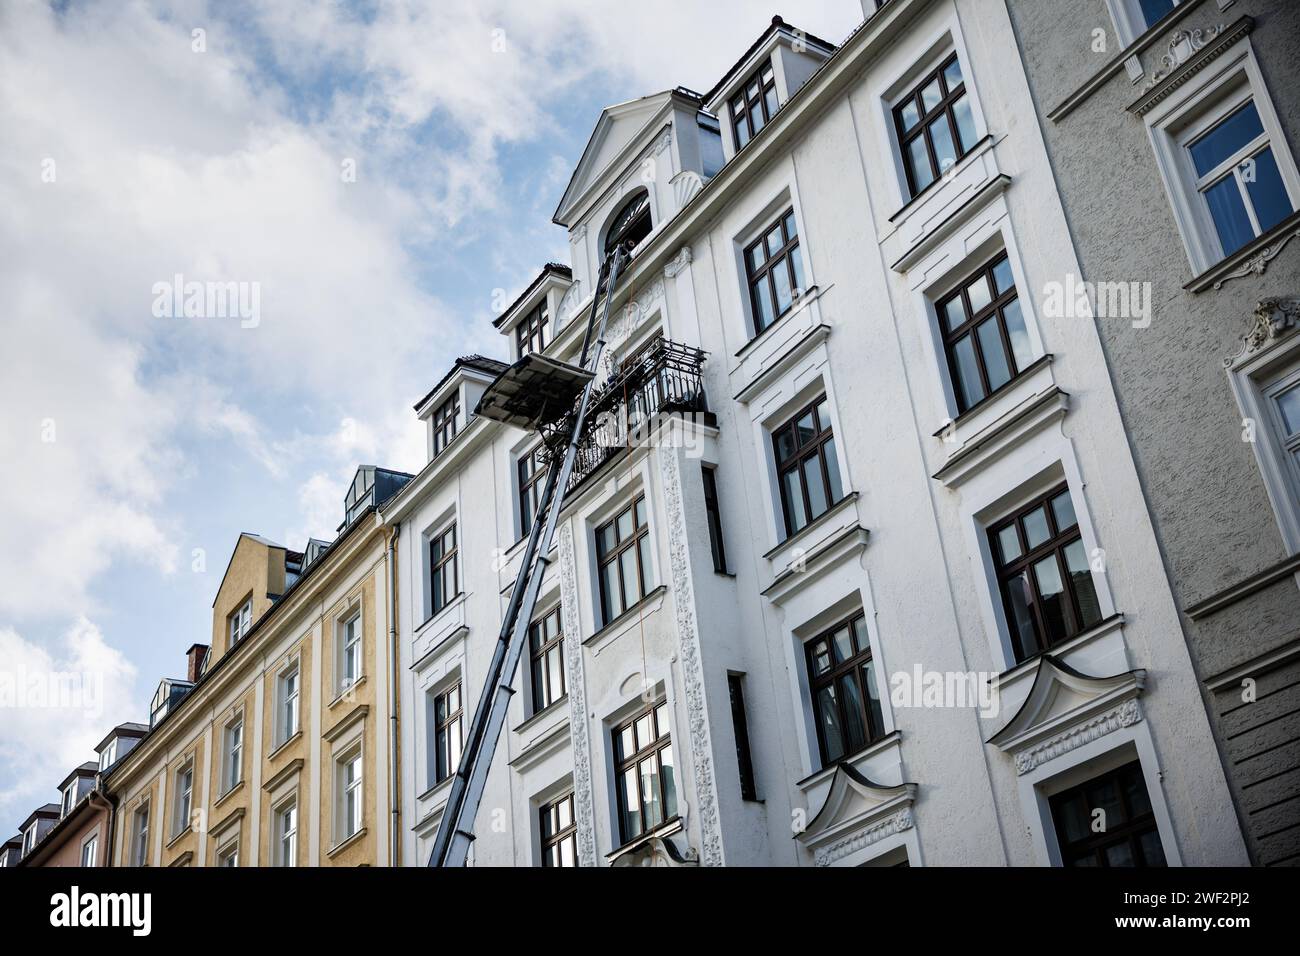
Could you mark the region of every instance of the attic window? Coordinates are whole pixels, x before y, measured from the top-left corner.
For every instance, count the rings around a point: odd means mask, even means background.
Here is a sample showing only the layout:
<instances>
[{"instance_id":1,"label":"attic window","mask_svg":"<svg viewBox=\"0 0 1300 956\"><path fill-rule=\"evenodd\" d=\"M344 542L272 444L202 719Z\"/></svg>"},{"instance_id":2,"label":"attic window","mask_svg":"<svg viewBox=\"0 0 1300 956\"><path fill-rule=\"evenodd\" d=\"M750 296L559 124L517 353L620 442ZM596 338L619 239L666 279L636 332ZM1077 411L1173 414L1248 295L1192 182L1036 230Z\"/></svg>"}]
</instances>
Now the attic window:
<instances>
[{"instance_id":1,"label":"attic window","mask_svg":"<svg viewBox=\"0 0 1300 956\"><path fill-rule=\"evenodd\" d=\"M617 245L626 244L632 249L651 233L652 225L649 204L648 192L641 190L622 207L614 218L607 232L603 250L607 256Z\"/></svg>"},{"instance_id":2,"label":"attic window","mask_svg":"<svg viewBox=\"0 0 1300 956\"><path fill-rule=\"evenodd\" d=\"M772 64L769 59L747 80L743 87L733 98L730 105L732 119L735 149L739 150L769 122L778 109L778 100Z\"/></svg>"}]
</instances>

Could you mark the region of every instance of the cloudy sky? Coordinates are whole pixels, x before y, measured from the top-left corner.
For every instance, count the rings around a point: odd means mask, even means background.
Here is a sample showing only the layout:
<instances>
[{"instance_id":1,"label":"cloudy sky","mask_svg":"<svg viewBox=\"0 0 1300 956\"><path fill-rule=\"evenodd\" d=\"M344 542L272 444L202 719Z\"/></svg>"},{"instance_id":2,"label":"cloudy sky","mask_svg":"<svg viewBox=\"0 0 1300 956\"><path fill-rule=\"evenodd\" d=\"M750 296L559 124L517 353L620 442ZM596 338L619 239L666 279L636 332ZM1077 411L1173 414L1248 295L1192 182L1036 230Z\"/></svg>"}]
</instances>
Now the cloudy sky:
<instances>
[{"instance_id":1,"label":"cloudy sky","mask_svg":"<svg viewBox=\"0 0 1300 956\"><path fill-rule=\"evenodd\" d=\"M563 0L385 2L69 0L53 3L6 0L0 7L0 450L0 679L57 673L92 675L88 700L0 700L0 838L9 837L116 721L142 720L159 677L184 675L184 649L209 637L211 601L238 533L246 529L299 548L309 535L330 538L341 517L343 490L359 462L415 471L423 462L423 441L411 408L459 353L505 354L505 342L491 329L493 303L511 300L547 260L566 261L568 241L549 219L602 106L679 85L707 91L774 15L837 42L862 19L859 0L604 3ZM157 315L155 287L179 274L188 280L257 283L258 321Z\"/></svg>"}]
</instances>

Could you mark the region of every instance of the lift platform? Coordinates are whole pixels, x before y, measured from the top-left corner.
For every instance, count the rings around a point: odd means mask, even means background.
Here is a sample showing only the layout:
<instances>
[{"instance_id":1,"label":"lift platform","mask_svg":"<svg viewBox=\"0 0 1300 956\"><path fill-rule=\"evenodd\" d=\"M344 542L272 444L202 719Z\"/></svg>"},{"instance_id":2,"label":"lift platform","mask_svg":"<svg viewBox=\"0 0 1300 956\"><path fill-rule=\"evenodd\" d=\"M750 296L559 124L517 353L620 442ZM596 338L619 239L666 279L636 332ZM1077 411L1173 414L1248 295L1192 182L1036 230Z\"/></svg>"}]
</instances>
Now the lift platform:
<instances>
[{"instance_id":1,"label":"lift platform","mask_svg":"<svg viewBox=\"0 0 1300 956\"><path fill-rule=\"evenodd\" d=\"M574 410L584 389L595 377L595 372L565 363L531 351L501 373L480 398L475 414L529 431L535 431L554 423Z\"/></svg>"}]
</instances>

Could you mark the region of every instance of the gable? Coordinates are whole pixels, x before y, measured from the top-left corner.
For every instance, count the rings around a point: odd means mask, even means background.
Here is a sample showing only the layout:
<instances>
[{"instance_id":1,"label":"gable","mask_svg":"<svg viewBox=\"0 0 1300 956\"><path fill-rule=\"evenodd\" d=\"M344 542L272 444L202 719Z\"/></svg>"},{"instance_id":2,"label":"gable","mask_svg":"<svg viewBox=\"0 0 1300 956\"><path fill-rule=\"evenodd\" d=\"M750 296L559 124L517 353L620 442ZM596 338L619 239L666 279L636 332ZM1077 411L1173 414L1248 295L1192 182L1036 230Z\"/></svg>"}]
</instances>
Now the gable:
<instances>
[{"instance_id":1,"label":"gable","mask_svg":"<svg viewBox=\"0 0 1300 956\"><path fill-rule=\"evenodd\" d=\"M628 161L628 154L650 137L672 97L671 91L649 96L603 109L552 220L560 225L569 226L588 195L612 168L619 168Z\"/></svg>"}]
</instances>

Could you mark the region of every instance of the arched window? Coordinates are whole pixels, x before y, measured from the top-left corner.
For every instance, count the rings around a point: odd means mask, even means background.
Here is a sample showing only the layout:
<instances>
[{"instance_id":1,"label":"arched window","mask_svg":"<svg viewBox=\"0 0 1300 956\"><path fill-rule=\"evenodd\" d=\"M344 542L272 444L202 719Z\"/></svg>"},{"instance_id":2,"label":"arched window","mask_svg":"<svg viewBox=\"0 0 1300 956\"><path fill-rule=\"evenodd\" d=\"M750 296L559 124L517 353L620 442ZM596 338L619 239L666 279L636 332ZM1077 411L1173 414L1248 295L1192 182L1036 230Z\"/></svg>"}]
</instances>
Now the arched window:
<instances>
[{"instance_id":1,"label":"arched window","mask_svg":"<svg viewBox=\"0 0 1300 956\"><path fill-rule=\"evenodd\" d=\"M607 256L618 244L626 244L633 248L648 235L652 229L648 192L641 190L630 199L619 211L612 220L607 232L604 244L604 251Z\"/></svg>"}]
</instances>

